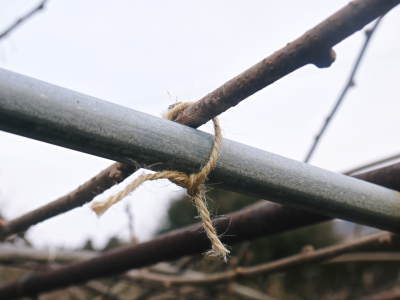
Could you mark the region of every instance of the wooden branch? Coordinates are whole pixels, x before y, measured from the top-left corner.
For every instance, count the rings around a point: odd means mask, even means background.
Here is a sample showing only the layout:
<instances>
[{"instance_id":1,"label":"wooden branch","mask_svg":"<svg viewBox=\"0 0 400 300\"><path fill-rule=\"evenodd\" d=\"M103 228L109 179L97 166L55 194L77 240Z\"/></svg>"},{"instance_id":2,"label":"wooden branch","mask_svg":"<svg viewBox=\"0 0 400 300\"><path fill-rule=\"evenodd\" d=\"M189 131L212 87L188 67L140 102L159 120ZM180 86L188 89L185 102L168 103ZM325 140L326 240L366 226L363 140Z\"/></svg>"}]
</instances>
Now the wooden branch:
<instances>
[{"instance_id":1,"label":"wooden branch","mask_svg":"<svg viewBox=\"0 0 400 300\"><path fill-rule=\"evenodd\" d=\"M3 39L11 33L37 13L43 10L44 10L48 0L44 0L41 2L35 7L33 9L23 16L19 18L12 24L8 27L1 33L0 34L0 40Z\"/></svg>"},{"instance_id":2,"label":"wooden branch","mask_svg":"<svg viewBox=\"0 0 400 300\"><path fill-rule=\"evenodd\" d=\"M12 265L20 263L32 262L40 264L46 263L59 264L81 261L93 258L99 255L99 253L94 251L85 251L81 250L77 251L59 250L42 250L29 247L16 246L7 244L2 244L0 247L0 264L7 265ZM357 252L340 255L324 262L325 264L357 262L383 262L400 261L400 253L394 252ZM159 264L145 270L133 271L130 274L134 277L139 276L137 272L147 274L156 274L160 272L164 273L174 274L178 270L169 264ZM194 275L198 277L200 273Z\"/></svg>"},{"instance_id":3,"label":"wooden branch","mask_svg":"<svg viewBox=\"0 0 400 300\"><path fill-rule=\"evenodd\" d=\"M45 291L80 283L99 277L108 276L131 269L144 267L162 261L174 260L183 256L201 253L209 249L210 245L200 223L159 236L152 240L140 244L123 247L105 253L92 259L36 274L24 278L23 282L16 282L0 287L0 298L11 298L17 296L30 295ZM228 245L259 237L278 233L288 230L329 220L330 218L292 208L288 208L272 203L260 202L236 212L213 220L214 226L220 234L223 242ZM400 189L400 163L380 169L358 175L358 178L390 187L394 189Z\"/></svg>"},{"instance_id":4,"label":"wooden branch","mask_svg":"<svg viewBox=\"0 0 400 300\"><path fill-rule=\"evenodd\" d=\"M399 262L400 260L400 253L396 252L371 252L373 253L367 252L365 253L363 252L359 253L350 253L336 257L328 261L326 261L327 264L338 263L361 262Z\"/></svg>"},{"instance_id":5,"label":"wooden branch","mask_svg":"<svg viewBox=\"0 0 400 300\"><path fill-rule=\"evenodd\" d=\"M5 238L13 234L27 230L31 226L77 207L81 206L90 201L96 196L100 194L116 184L122 181L138 169L140 167L131 165L119 163L114 163L103 171L80 186L71 192L43 206L29 212L17 218L10 221L3 221L0 225L0 240Z\"/></svg>"},{"instance_id":6,"label":"wooden branch","mask_svg":"<svg viewBox=\"0 0 400 300\"><path fill-rule=\"evenodd\" d=\"M263 300L275 300L276 298L267 295L255 289L236 283L232 283L228 285L229 292L230 291L244 299Z\"/></svg>"},{"instance_id":7,"label":"wooden branch","mask_svg":"<svg viewBox=\"0 0 400 300\"><path fill-rule=\"evenodd\" d=\"M261 264L250 267L238 267L232 270L211 274L199 274L188 276L167 275L154 273L143 270L129 272L128 276L133 279L161 284L165 286L182 285L207 285L231 281L235 279L263 274L269 274L283 271L309 263L317 263L355 250L365 246L382 243L391 243L393 235L387 232L382 232L377 234L372 235L339 245L328 247L317 250L306 251L290 257L281 259L268 263Z\"/></svg>"},{"instance_id":8,"label":"wooden branch","mask_svg":"<svg viewBox=\"0 0 400 300\"><path fill-rule=\"evenodd\" d=\"M357 57L354 65L350 73L350 75L336 101L328 115L325 119L322 125L315 136L313 142L306 155L304 162L308 163L312 157L316 149L328 127L332 121L338 110L343 101L350 90L352 88L355 86L355 76L359 68L360 64L369 45L371 38L381 22L382 18L381 16L375 23L371 29L365 30L365 39L363 44Z\"/></svg>"},{"instance_id":9,"label":"wooden branch","mask_svg":"<svg viewBox=\"0 0 400 300\"><path fill-rule=\"evenodd\" d=\"M312 63L320 67L327 67L335 60L331 47L361 28L377 17L385 13L400 2L400 0L355 0L335 14L298 39L235 78L186 109L178 118L178 122L194 127L198 126L231 107L255 92L308 63ZM85 262L77 263L71 265L29 276L18 282L12 283L0 288L0 298L10 298L26 295L30 295L85 281L90 279L117 273L128 269L151 264L161 260L168 260L177 258L181 256L204 251L209 247L208 242L198 225L189 228L159 237L152 241L131 247L125 247L105 254ZM227 230L225 241L235 242L251 238L257 235L254 231L263 231L254 226L254 220L248 220L249 215L243 212L216 220L216 228ZM327 217L307 213L293 209L283 209L278 205L268 206L267 215L272 211L290 215L288 224L282 224L276 228L266 228L272 220L268 218L263 228L266 232L278 232L293 225L293 216L299 215L306 218L295 225L308 224L328 219ZM273 269L281 270L288 264L296 265L296 258L288 258L289 262L280 261L280 265L269 265L260 270L260 266L247 271L253 273L266 272ZM278 224L287 218L276 219L277 215L273 216L272 223ZM303 257L301 261L306 262L322 259L318 258ZM252 214L259 214L262 210L258 207ZM176 243L177 238L185 240L185 243ZM53 216L59 213L48 212L48 216ZM330 257L329 252L321 256ZM93 192L85 190L86 194ZM237 233L236 236L227 234Z\"/></svg>"},{"instance_id":10,"label":"wooden branch","mask_svg":"<svg viewBox=\"0 0 400 300\"><path fill-rule=\"evenodd\" d=\"M395 6L400 3L400 0L355 0L297 39L215 90L186 109L177 117L176 121L187 126L198 127L217 115L234 106L247 97L306 64L312 63L319 67L328 67L334 60L332 47ZM137 169L121 163L115 163L106 170L97 175L77 189L55 201L50 203L9 222L4 226L0 228L0 239L15 233L26 230L31 226L74 208L82 205L107 189L112 185L113 181L109 174L116 170L125 169L127 172L120 172L121 176L117 182L121 181L132 174Z\"/></svg>"},{"instance_id":11,"label":"wooden branch","mask_svg":"<svg viewBox=\"0 0 400 300\"><path fill-rule=\"evenodd\" d=\"M109 287L98 281L91 281L80 287L83 288L84 288L90 291L98 294L102 296L101 299L117 300L121 300L125 298L120 297L117 295L110 293L110 291Z\"/></svg>"},{"instance_id":12,"label":"wooden branch","mask_svg":"<svg viewBox=\"0 0 400 300\"><path fill-rule=\"evenodd\" d=\"M385 165L391 165L400 160L400 153L397 153L392 155L384 157L381 158L362 165L357 166L343 172L342 173L346 175L353 176L356 174L367 171L370 171L376 169Z\"/></svg>"},{"instance_id":13,"label":"wooden branch","mask_svg":"<svg viewBox=\"0 0 400 300\"><path fill-rule=\"evenodd\" d=\"M392 8L400 3L398 0L355 0L350 3L310 30L297 39L276 52L227 82L186 109L178 117L176 121L192 127L197 127L205 123L212 118L220 114L256 92L294 71L310 63L322 68L330 66L335 59L335 54L331 48Z\"/></svg>"},{"instance_id":14,"label":"wooden branch","mask_svg":"<svg viewBox=\"0 0 400 300\"><path fill-rule=\"evenodd\" d=\"M43 250L35 249L30 247L16 246L9 244L0 244L0 264L12 264L22 262L50 263L52 262L63 263L79 261L86 260L97 256L97 253L93 251L78 251L56 250Z\"/></svg>"}]
</instances>

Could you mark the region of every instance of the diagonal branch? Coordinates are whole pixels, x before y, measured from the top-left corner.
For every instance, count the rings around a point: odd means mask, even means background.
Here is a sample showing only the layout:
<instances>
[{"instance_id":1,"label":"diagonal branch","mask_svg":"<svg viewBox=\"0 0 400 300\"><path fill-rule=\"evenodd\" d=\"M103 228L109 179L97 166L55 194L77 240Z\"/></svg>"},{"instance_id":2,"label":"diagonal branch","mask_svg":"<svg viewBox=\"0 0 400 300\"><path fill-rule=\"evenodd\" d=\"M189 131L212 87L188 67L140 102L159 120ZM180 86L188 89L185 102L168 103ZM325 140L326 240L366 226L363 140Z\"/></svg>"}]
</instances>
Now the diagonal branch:
<instances>
[{"instance_id":1,"label":"diagonal branch","mask_svg":"<svg viewBox=\"0 0 400 300\"><path fill-rule=\"evenodd\" d=\"M193 127L197 127L231 107L236 105L245 98L295 70L309 63L313 63L320 67L328 67L334 60L331 48L335 45L367 24L400 3L400 0L355 0L294 41L226 83L184 110L177 118L177 122ZM68 205L64 205L64 201L58 200L50 203L7 223L0 231L0 239L11 234L26 230L31 226L90 201L92 197L76 197L77 192L94 197L110 187L109 172L102 172L76 190L61 198L68 199ZM109 170L118 169L122 166L127 169L131 168L124 164L116 163L108 168ZM136 169L132 167L131 171L122 173L121 180L132 174Z\"/></svg>"},{"instance_id":2,"label":"diagonal branch","mask_svg":"<svg viewBox=\"0 0 400 300\"><path fill-rule=\"evenodd\" d=\"M37 13L45 9L46 3L47 5L48 0L43 0L35 7L30 11L21 17L19 18L2 32L0 34L0 39L3 39L11 33Z\"/></svg>"},{"instance_id":3,"label":"diagonal branch","mask_svg":"<svg viewBox=\"0 0 400 300\"><path fill-rule=\"evenodd\" d=\"M382 243L390 243L392 238L391 234L386 232L383 232L364 237L342 244L332 246L316 250L306 251L299 254L267 263L260 264L250 267L238 267L234 269L218 273L204 274L196 272L196 276L190 275L167 275L144 270L132 271L128 272L128 278L161 284L168 287L176 285L207 285L230 281L239 278L254 276L261 274L269 274L279 272L310 263L316 263L330 259L366 246Z\"/></svg>"},{"instance_id":4,"label":"diagonal branch","mask_svg":"<svg viewBox=\"0 0 400 300\"><path fill-rule=\"evenodd\" d=\"M200 223L156 237L148 242L119 248L105 253L95 258L40 273L35 273L16 282L0 287L0 299L7 299L20 296L30 295L88 281L92 279L111 275L133 269L145 267L159 262L173 260L186 255L191 255L203 252L211 247ZM224 233L221 238L224 243L230 245L262 236L266 236L301 227L318 223L323 221L330 220L330 218L300 210L271 203L260 202L234 213L215 219L213 223L218 232ZM400 190L400 181L398 180L400 172L400 164L391 166L359 175L358 178L382 184L388 187ZM278 270L282 265L277 265L272 270ZM380 240L380 236L376 241Z\"/></svg>"},{"instance_id":5,"label":"diagonal branch","mask_svg":"<svg viewBox=\"0 0 400 300\"><path fill-rule=\"evenodd\" d=\"M321 68L328 67L335 61L335 54L331 48L378 17L384 14L400 2L396 0L354 0L347 5L295 40L276 52L227 82L187 108L178 117L176 121L192 127L197 127L230 108L236 105L241 101L292 72L308 64L312 64Z\"/></svg>"},{"instance_id":6,"label":"diagonal branch","mask_svg":"<svg viewBox=\"0 0 400 300\"><path fill-rule=\"evenodd\" d=\"M5 238L13 234L24 231L32 225L85 204L93 199L96 195L100 194L123 180L134 172L139 168L131 165L119 163L115 163L71 192L47 204L10 221L6 221L0 224L0 240Z\"/></svg>"},{"instance_id":7,"label":"diagonal branch","mask_svg":"<svg viewBox=\"0 0 400 300\"><path fill-rule=\"evenodd\" d=\"M365 39L363 44L357 57L348 79L339 96L327 117L316 135L312 144L304 160L304 162L308 163L312 157L315 151L323 136L334 117L347 94L355 85L354 79L366 51L371 40L371 38L381 22L383 17L380 17L374 24L372 28L365 31Z\"/></svg>"},{"instance_id":8,"label":"diagonal branch","mask_svg":"<svg viewBox=\"0 0 400 300\"><path fill-rule=\"evenodd\" d=\"M398 153L385 157L383 157L377 160L361 165L355 167L351 169L345 171L343 174L352 176L358 173L359 173L375 169L382 166L392 164L400 160L400 153Z\"/></svg>"},{"instance_id":9,"label":"diagonal branch","mask_svg":"<svg viewBox=\"0 0 400 300\"><path fill-rule=\"evenodd\" d=\"M50 262L63 263L76 261L89 259L94 257L98 254L93 251L89 251L83 250L79 251L57 250L52 251L46 250L35 249L31 247L16 246L11 244L0 244L0 264L6 264L8 265L23 262L50 263Z\"/></svg>"}]
</instances>

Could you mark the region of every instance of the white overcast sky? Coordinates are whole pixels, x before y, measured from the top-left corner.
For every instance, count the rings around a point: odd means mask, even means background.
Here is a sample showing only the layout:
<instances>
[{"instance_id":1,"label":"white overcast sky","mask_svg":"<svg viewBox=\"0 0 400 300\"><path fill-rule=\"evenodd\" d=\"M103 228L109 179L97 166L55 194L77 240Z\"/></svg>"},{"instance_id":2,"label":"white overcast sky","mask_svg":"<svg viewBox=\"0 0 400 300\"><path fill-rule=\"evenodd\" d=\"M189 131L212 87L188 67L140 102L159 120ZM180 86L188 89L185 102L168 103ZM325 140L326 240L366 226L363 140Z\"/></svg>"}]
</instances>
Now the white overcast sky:
<instances>
[{"instance_id":1,"label":"white overcast sky","mask_svg":"<svg viewBox=\"0 0 400 300\"><path fill-rule=\"evenodd\" d=\"M157 116L176 100L196 100L297 37L346 4L346 0L271 1L266 0L238 1L156 1L50 0L45 11L35 16L7 38L0 41L0 67L30 76ZM318 128L330 109L346 79L363 40L363 34L359 32L336 46L337 60L330 68L324 69L308 66L289 75L247 99L220 116L225 137L294 159L302 160ZM400 152L398 129L400 125L400 33L399 6L385 17L372 42L356 80L357 86L349 95L326 135L311 164L336 171L341 171L384 156ZM68 192L109 165L112 161L0 132L0 208L7 218L15 217ZM85 206L41 224L30 230L29 237L37 246L59 246L72 247L80 245L85 238L92 237L99 246L113 233L126 238L128 233L124 207L129 200L134 216L136 232L141 240L149 237L165 214L169 192L180 191L170 184L164 182L157 184L147 184L133 195L99 219ZM40 1L0 0L0 31Z\"/></svg>"}]
</instances>

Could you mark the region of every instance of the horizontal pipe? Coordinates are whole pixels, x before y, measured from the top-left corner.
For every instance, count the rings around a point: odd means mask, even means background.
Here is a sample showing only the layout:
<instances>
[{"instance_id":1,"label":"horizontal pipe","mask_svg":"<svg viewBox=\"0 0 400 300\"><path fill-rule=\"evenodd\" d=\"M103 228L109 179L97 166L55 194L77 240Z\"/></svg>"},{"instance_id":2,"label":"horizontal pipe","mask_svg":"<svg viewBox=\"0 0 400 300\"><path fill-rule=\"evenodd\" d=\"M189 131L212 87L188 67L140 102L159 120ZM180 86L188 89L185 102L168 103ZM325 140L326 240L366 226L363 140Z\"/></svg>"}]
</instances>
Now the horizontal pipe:
<instances>
[{"instance_id":1,"label":"horizontal pipe","mask_svg":"<svg viewBox=\"0 0 400 300\"><path fill-rule=\"evenodd\" d=\"M80 151L127 163L135 161L147 164L162 163L161 168L189 172L197 170L206 160L212 145L213 137L206 133L172 122L104 101L5 70L0 70L0 129L17 134ZM400 225L400 212L398 208L400 201L400 194L396 191L315 167L254 148L230 140L224 139L222 145L222 152L216 168L210 176L211 182L218 183L221 187L318 213L388 230L398 232Z\"/></svg>"}]
</instances>

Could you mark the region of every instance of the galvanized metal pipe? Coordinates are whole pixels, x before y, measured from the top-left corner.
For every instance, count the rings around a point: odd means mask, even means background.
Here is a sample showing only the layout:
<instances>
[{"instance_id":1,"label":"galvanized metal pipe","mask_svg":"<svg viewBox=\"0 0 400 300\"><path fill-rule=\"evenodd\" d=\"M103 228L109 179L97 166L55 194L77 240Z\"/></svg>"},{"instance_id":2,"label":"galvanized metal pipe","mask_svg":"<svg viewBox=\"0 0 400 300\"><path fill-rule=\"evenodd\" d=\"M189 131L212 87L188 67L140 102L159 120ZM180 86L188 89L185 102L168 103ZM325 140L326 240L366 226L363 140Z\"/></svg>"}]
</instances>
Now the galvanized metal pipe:
<instances>
[{"instance_id":1,"label":"galvanized metal pipe","mask_svg":"<svg viewBox=\"0 0 400 300\"><path fill-rule=\"evenodd\" d=\"M205 162L212 145L213 137L206 133L172 122L155 117L104 101L5 70L0 70L0 129L28 137L84 152L127 163L134 161L147 164L162 163L162 167L188 172L196 170ZM400 227L400 194L395 191L369 183L315 167L225 139L223 143L221 157L210 179L222 187L318 213L388 230L398 232Z\"/></svg>"}]
</instances>

